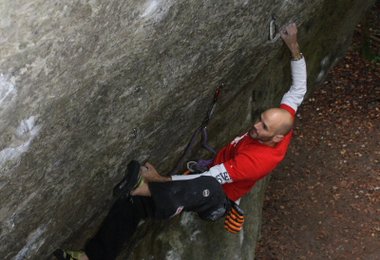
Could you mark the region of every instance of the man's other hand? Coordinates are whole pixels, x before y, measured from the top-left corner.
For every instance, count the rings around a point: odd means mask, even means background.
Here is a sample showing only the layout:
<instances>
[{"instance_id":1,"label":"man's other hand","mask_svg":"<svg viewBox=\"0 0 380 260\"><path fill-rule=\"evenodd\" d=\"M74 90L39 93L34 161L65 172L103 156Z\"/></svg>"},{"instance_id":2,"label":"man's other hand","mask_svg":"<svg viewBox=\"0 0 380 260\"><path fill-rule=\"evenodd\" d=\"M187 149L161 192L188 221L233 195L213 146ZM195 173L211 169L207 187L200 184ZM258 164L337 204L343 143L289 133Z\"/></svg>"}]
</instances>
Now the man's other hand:
<instances>
[{"instance_id":1,"label":"man's other hand","mask_svg":"<svg viewBox=\"0 0 380 260\"><path fill-rule=\"evenodd\" d=\"M145 165L141 166L140 171L141 171L141 175L144 179L145 182L163 182L170 181L171 179L170 177L162 176L158 173L154 166L147 162L146 161Z\"/></svg>"}]
</instances>

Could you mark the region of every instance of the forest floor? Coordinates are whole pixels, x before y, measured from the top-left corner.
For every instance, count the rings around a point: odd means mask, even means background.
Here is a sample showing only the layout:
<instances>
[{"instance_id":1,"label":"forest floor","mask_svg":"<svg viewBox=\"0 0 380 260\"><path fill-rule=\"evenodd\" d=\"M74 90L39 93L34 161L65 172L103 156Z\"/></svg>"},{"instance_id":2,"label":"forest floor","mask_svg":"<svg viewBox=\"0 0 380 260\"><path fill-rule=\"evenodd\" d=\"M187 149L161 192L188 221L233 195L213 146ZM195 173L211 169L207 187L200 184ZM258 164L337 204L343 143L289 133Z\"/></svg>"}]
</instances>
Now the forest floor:
<instances>
[{"instance_id":1,"label":"forest floor","mask_svg":"<svg viewBox=\"0 0 380 260\"><path fill-rule=\"evenodd\" d=\"M329 73L327 78L305 101L298 113L294 137L286 158L282 164L274 173L268 187L264 204L261 239L256 252L256 259L380 259L380 76L379 45L371 47L378 57L371 61L361 57L363 26L358 25L352 46L347 53ZM380 4L373 10L379 19ZM380 31L379 27L371 30L374 37L379 37L373 30Z\"/></svg>"}]
</instances>

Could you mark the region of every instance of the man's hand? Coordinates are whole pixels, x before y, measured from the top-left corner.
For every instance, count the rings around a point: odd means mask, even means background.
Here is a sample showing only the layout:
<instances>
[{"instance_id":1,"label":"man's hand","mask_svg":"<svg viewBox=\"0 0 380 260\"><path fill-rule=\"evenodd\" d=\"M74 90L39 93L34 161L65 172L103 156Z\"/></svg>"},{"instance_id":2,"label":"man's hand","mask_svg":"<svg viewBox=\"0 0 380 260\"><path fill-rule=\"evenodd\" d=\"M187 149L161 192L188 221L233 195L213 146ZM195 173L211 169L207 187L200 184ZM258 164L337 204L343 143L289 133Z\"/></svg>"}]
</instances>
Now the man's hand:
<instances>
[{"instance_id":1,"label":"man's hand","mask_svg":"<svg viewBox=\"0 0 380 260\"><path fill-rule=\"evenodd\" d=\"M291 53L294 60L298 60L302 58L302 53L301 55L297 39L297 27L295 23L291 23L280 30L280 33L281 37L289 49Z\"/></svg>"},{"instance_id":2,"label":"man's hand","mask_svg":"<svg viewBox=\"0 0 380 260\"><path fill-rule=\"evenodd\" d=\"M144 179L145 182L162 182L171 181L171 177L169 177L161 176L154 167L154 166L147 162L146 161L145 165L140 167L140 171L141 175Z\"/></svg>"}]
</instances>

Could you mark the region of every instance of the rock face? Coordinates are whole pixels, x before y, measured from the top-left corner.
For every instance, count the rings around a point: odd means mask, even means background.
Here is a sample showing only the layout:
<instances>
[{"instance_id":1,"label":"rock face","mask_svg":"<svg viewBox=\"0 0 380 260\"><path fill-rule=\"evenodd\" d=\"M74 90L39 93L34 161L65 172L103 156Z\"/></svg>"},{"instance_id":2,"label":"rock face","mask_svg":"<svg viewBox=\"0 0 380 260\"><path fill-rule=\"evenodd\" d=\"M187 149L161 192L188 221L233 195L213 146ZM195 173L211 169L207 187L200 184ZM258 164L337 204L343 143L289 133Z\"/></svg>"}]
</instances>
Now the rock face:
<instances>
[{"instance_id":1,"label":"rock face","mask_svg":"<svg viewBox=\"0 0 380 260\"><path fill-rule=\"evenodd\" d=\"M229 1L173 0L141 0L117 1L83 0L79 1L35 0L25 2L5 0L0 3L0 251L1 259L45 259L57 247L64 245L78 248L101 221L111 202L111 189L122 177L128 161L134 158L142 161L148 159L163 172L167 172L174 164L192 132L200 123L211 100L215 87L223 82L225 87L210 127L211 143L219 148L235 136L244 132L260 110L277 103L290 84L289 55L280 40L268 41L269 25L274 13L278 26L296 20L300 28L300 43L308 65L309 85L320 82L329 68L344 52L350 41L354 27L361 15L373 1L337 0L281 0L276 1L240 0ZM225 233L222 222L205 223L190 214L162 223L151 223L142 227L136 238L137 243L124 254L132 259L222 259L253 259L255 242L258 236L264 183L260 183L253 193L242 202L249 218L243 232L236 236Z\"/></svg>"}]
</instances>

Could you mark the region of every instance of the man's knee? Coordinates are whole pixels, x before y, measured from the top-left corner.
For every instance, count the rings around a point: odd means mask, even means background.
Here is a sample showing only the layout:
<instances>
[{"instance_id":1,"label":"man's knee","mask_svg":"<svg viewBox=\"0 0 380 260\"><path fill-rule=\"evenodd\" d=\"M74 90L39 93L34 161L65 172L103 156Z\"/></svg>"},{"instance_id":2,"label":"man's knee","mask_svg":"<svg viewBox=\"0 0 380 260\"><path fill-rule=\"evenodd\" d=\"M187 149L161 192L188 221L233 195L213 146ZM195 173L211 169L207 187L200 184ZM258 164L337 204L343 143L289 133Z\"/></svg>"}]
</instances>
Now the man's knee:
<instances>
[{"instance_id":1,"label":"man's knee","mask_svg":"<svg viewBox=\"0 0 380 260\"><path fill-rule=\"evenodd\" d=\"M229 200L226 196L219 182L215 178L211 177L205 177L203 181L206 188L202 192L202 196L205 197L204 203L200 202L200 206L197 212L200 218L211 221L215 221L223 217L229 209L231 205Z\"/></svg>"}]
</instances>

